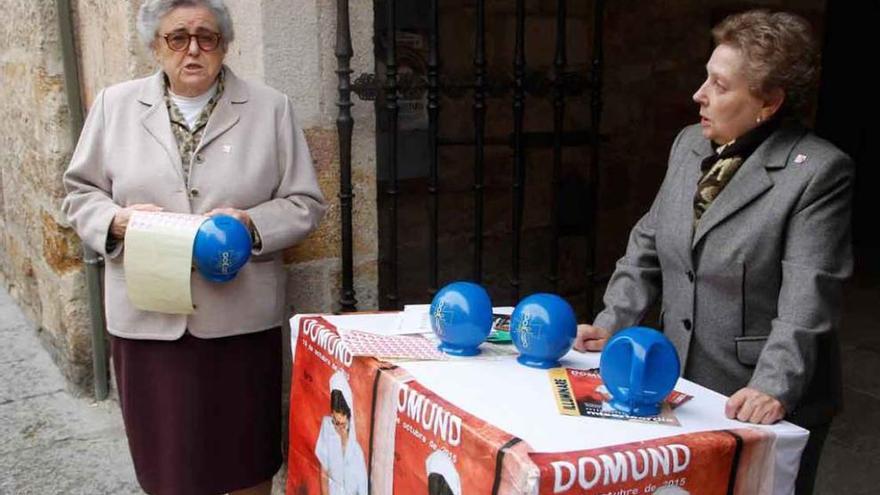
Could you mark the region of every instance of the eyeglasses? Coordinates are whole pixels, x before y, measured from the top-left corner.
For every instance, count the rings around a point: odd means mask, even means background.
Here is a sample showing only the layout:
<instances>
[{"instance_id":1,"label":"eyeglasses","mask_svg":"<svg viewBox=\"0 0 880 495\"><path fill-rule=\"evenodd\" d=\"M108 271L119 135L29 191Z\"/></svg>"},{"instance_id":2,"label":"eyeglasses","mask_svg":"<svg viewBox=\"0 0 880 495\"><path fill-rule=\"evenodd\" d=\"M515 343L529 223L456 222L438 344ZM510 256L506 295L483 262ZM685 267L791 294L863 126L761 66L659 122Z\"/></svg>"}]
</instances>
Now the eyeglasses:
<instances>
[{"instance_id":1,"label":"eyeglasses","mask_svg":"<svg viewBox=\"0 0 880 495\"><path fill-rule=\"evenodd\" d=\"M193 35L183 31L177 31L166 34L163 36L169 49L180 52L187 50L191 43L192 38L195 38L198 46L202 51L209 52L216 50L220 43L222 37L220 33L208 32L200 32Z\"/></svg>"}]
</instances>

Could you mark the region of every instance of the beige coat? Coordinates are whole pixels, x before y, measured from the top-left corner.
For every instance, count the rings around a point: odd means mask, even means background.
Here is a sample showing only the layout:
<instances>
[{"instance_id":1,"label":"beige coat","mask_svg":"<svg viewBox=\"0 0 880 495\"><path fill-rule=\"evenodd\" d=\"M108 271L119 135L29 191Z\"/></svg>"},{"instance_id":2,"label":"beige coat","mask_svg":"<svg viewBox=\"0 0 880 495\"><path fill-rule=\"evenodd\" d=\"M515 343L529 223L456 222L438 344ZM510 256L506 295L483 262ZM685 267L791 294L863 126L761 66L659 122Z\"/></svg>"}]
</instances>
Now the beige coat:
<instances>
[{"instance_id":1,"label":"beige coat","mask_svg":"<svg viewBox=\"0 0 880 495\"><path fill-rule=\"evenodd\" d=\"M168 340L178 339L187 328L194 336L210 338L254 332L281 325L285 315L285 272L279 251L304 239L317 225L326 209L302 130L297 126L289 98L270 87L243 81L226 68L225 90L208 122L202 142L194 154L189 184L185 184L180 157L163 96L162 73L112 86L99 93L89 113L64 181L68 193L62 208L83 242L106 257L105 298L108 330L111 334L126 338ZM112 219L121 206L150 202L172 212L201 214L217 207L233 207L247 211L262 240L262 247L230 283L211 283L193 271L191 285L195 312L188 316L145 311L134 308L127 295L123 265L124 245L107 254L105 248Z\"/></svg>"}]
</instances>

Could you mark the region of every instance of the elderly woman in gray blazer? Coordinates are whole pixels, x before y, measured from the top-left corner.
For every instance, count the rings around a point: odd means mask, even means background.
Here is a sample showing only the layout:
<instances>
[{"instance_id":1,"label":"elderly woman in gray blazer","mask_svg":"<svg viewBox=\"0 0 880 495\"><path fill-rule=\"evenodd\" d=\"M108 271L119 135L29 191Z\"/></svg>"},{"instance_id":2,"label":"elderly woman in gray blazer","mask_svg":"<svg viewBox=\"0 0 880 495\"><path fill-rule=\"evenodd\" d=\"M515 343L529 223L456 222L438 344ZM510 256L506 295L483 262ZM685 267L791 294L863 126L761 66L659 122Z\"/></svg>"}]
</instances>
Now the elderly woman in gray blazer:
<instances>
[{"instance_id":1,"label":"elderly woman in gray blazer","mask_svg":"<svg viewBox=\"0 0 880 495\"><path fill-rule=\"evenodd\" d=\"M281 326L285 317L285 274L280 251L302 240L318 223L326 209L302 130L297 125L288 96L266 86L241 80L222 62L234 35L230 15L222 0L146 0L140 8L136 27L161 68L154 75L108 87L97 95L64 179L68 193L62 208L85 243L106 257L106 312L116 378L130 448L139 482L149 494L270 493L271 480L281 463ZM190 281L195 312L189 316L139 310L127 298L123 265L125 232L132 212L141 210L233 215L251 230L255 254L231 282L213 284L194 271Z\"/></svg>"},{"instance_id":2,"label":"elderly woman in gray blazer","mask_svg":"<svg viewBox=\"0 0 880 495\"><path fill-rule=\"evenodd\" d=\"M812 430L811 439L803 456L797 493L811 493L819 453L840 396L839 361L835 332L842 283L851 273L850 215L854 165L844 153L794 123L816 75L818 52L810 27L802 18L790 14L752 11L727 18L712 30L716 46L706 66L708 77L692 98L699 106L701 122L682 130L672 146L667 173L652 206L632 230L625 255L618 262L604 296L605 308L590 325L579 325L576 349L599 351L612 333L640 322L651 304L661 299L661 325L680 355L684 377L729 396L725 414L744 422L768 424L787 418Z\"/></svg>"}]
</instances>

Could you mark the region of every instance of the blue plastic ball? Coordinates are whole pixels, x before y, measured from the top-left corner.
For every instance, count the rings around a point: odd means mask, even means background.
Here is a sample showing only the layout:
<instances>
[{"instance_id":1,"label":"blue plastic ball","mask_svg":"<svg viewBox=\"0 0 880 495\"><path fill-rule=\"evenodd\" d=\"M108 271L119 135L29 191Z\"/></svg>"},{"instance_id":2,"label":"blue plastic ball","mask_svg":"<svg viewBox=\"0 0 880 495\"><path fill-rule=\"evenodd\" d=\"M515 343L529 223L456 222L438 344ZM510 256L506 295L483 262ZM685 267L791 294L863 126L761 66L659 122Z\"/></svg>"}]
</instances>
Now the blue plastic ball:
<instances>
[{"instance_id":1,"label":"blue plastic ball","mask_svg":"<svg viewBox=\"0 0 880 495\"><path fill-rule=\"evenodd\" d=\"M512 341L520 353L517 361L524 365L542 369L558 367L560 358L570 350L576 336L577 323L574 311L567 301L555 294L539 293L524 298L515 308L511 316L510 331Z\"/></svg>"},{"instance_id":2,"label":"blue plastic ball","mask_svg":"<svg viewBox=\"0 0 880 495\"><path fill-rule=\"evenodd\" d=\"M214 282L223 282L231 280L249 259L252 247L251 242L251 236L247 228L236 218L226 215L218 215L207 219L202 224L197 232L193 247L193 260L200 273L207 279Z\"/></svg>"},{"instance_id":3,"label":"blue plastic ball","mask_svg":"<svg viewBox=\"0 0 880 495\"><path fill-rule=\"evenodd\" d=\"M480 353L479 346L490 333L492 321L492 303L486 290L478 284L460 281L451 283L443 287L435 294L430 307L430 320L432 329L441 342L438 348L447 354L461 356L472 356Z\"/></svg>"},{"instance_id":4,"label":"blue plastic ball","mask_svg":"<svg viewBox=\"0 0 880 495\"><path fill-rule=\"evenodd\" d=\"M636 416L652 416L660 413L663 400L671 393L678 379L680 371L680 362L676 349L666 336L655 330L644 327L630 327L615 334L605 345L600 358L600 373L604 383L612 397L610 404L617 410Z\"/></svg>"}]
</instances>

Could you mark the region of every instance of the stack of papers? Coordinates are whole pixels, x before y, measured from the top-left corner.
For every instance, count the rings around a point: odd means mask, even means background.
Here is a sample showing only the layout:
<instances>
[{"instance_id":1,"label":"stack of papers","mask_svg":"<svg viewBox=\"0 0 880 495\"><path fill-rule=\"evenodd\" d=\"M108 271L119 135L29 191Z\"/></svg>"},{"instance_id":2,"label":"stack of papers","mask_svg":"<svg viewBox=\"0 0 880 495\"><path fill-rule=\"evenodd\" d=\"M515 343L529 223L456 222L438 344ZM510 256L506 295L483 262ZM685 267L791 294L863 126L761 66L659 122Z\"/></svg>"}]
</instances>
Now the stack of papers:
<instances>
[{"instance_id":1,"label":"stack of papers","mask_svg":"<svg viewBox=\"0 0 880 495\"><path fill-rule=\"evenodd\" d=\"M430 304L407 305L402 312L363 314L331 315L323 316L327 321L336 327L341 337L352 354L359 356L369 356L392 360L446 360L453 359L437 348L439 341L432 331L429 316ZM476 358L497 358L516 354L516 349L509 345L495 345L485 342L480 348L482 352ZM494 314L511 314L513 307L501 307L492 309Z\"/></svg>"},{"instance_id":2,"label":"stack of papers","mask_svg":"<svg viewBox=\"0 0 880 495\"><path fill-rule=\"evenodd\" d=\"M447 356L437 348L436 344L421 335L383 335L346 329L339 329L339 333L349 351L356 356L371 356L379 358L390 358L420 360L447 360Z\"/></svg>"}]
</instances>

